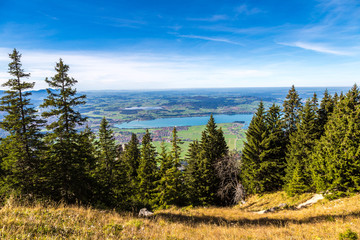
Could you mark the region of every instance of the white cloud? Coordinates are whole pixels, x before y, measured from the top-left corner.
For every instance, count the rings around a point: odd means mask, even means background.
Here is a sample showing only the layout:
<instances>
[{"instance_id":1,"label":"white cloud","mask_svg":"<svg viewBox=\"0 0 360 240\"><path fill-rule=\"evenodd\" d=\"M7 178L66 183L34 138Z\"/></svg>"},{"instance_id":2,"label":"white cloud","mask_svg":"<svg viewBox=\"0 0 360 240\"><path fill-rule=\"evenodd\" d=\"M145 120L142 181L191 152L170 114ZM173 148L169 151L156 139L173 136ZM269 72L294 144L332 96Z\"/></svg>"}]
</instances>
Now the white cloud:
<instances>
[{"instance_id":1,"label":"white cloud","mask_svg":"<svg viewBox=\"0 0 360 240\"><path fill-rule=\"evenodd\" d=\"M298 86L351 86L360 77L360 69L355 61L342 64L312 61L302 61L295 58L288 59L274 58L264 61L257 57L243 56L236 58L223 58L219 56L183 56L171 54L127 54L119 52L100 52L46 51L24 50L18 49L23 55L22 61L24 70L31 73L30 81L36 81L36 89L48 87L44 81L45 77L51 77L55 75L54 67L60 56L70 67L69 75L79 81L76 87L80 90L95 90L110 89L114 90L131 89L209 88L240 87L269 87L290 86L294 84ZM12 49L0 49L0 84L10 77L7 71L7 65L10 60L7 55ZM328 57L319 55L325 62Z\"/></svg>"},{"instance_id":2,"label":"white cloud","mask_svg":"<svg viewBox=\"0 0 360 240\"><path fill-rule=\"evenodd\" d=\"M282 45L296 47L321 53L336 55L340 55L347 56L352 55L351 53L343 51L335 50L326 46L318 44L302 42L296 42L292 43L278 43Z\"/></svg>"},{"instance_id":3,"label":"white cloud","mask_svg":"<svg viewBox=\"0 0 360 240\"><path fill-rule=\"evenodd\" d=\"M242 45L241 43L233 41L230 40L225 38L211 37L204 36L192 35L179 35L179 37L187 38L198 39L209 41L220 42L231 44L238 45Z\"/></svg>"},{"instance_id":4,"label":"white cloud","mask_svg":"<svg viewBox=\"0 0 360 240\"><path fill-rule=\"evenodd\" d=\"M228 16L226 15L214 15L208 18L187 18L187 20L192 21L199 21L210 22L214 22L224 20L228 20Z\"/></svg>"},{"instance_id":5,"label":"white cloud","mask_svg":"<svg viewBox=\"0 0 360 240\"><path fill-rule=\"evenodd\" d=\"M229 87L240 87L248 84L245 80L270 76L272 73L267 70L256 69L251 67L241 66L227 66L221 61L215 61L214 58L198 57L169 56L163 55L149 55L138 54L123 56L118 56L121 54L111 53L81 52L52 52L50 53L38 51L22 51L23 56L22 61L25 72L30 72L31 76L30 81L35 81L37 90L38 89L47 87L44 81L45 77L51 77L55 75L54 67L60 56L70 67L69 75L78 80L77 88L81 90L118 89L155 89L178 88ZM9 78L9 74L0 74L0 82L4 82ZM0 58L0 66L5 66L9 61L9 59ZM10 52L10 49L0 49L0 55ZM5 68L0 69L1 73L7 72Z\"/></svg>"},{"instance_id":6,"label":"white cloud","mask_svg":"<svg viewBox=\"0 0 360 240\"><path fill-rule=\"evenodd\" d=\"M252 15L257 14L262 12L264 11L258 8L254 8L247 6L249 5L244 4L242 5L241 5L235 9L236 12L240 14Z\"/></svg>"}]
</instances>

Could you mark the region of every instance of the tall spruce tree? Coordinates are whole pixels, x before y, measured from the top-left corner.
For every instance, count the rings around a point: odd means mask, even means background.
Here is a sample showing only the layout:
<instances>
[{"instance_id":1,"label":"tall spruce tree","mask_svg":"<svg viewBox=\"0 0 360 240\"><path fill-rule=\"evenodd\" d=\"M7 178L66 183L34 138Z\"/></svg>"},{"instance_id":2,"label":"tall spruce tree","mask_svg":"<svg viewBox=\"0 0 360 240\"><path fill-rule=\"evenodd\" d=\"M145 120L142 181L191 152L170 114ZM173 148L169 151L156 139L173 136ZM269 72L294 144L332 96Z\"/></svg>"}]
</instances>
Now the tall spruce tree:
<instances>
[{"instance_id":1,"label":"tall spruce tree","mask_svg":"<svg viewBox=\"0 0 360 240\"><path fill-rule=\"evenodd\" d=\"M292 133L296 131L297 127L297 123L298 123L300 119L300 115L299 115L302 109L302 105L301 100L293 84L291 88L289 91L283 104L283 119L285 131L286 136L289 138L289 137Z\"/></svg>"},{"instance_id":2,"label":"tall spruce tree","mask_svg":"<svg viewBox=\"0 0 360 240\"><path fill-rule=\"evenodd\" d=\"M156 156L156 152L155 148L152 143L151 135L147 129L146 132L142 139L140 154L140 162L138 170L138 198L143 204L151 206L154 200L154 192L156 188L156 183L158 179L158 174Z\"/></svg>"},{"instance_id":3,"label":"tall spruce tree","mask_svg":"<svg viewBox=\"0 0 360 240\"><path fill-rule=\"evenodd\" d=\"M184 204L183 192L183 178L182 173L180 170L180 159L181 149L179 145L183 142L178 138L176 127L174 127L171 140L172 148L169 156L163 146L161 155L160 164L160 168L159 175L160 179L158 183L157 190L157 196L160 207L166 207L170 205L179 205Z\"/></svg>"},{"instance_id":4,"label":"tall spruce tree","mask_svg":"<svg viewBox=\"0 0 360 240\"><path fill-rule=\"evenodd\" d=\"M187 201L188 204L195 205L200 205L200 193L199 188L202 184L201 174L200 169L200 145L198 141L194 140L193 142L189 144L189 147L185 157L186 165L185 171L184 173L185 189Z\"/></svg>"},{"instance_id":5,"label":"tall spruce tree","mask_svg":"<svg viewBox=\"0 0 360 240\"><path fill-rule=\"evenodd\" d=\"M297 130L290 135L290 143L288 146L288 150L286 158L287 162L286 177L286 185L285 189L288 194L292 195L305 192L310 190L312 185L311 164L310 157L316 141L320 135L318 123L316 94L312 100L308 99L302 112L300 117L300 121L297 125Z\"/></svg>"},{"instance_id":6,"label":"tall spruce tree","mask_svg":"<svg viewBox=\"0 0 360 240\"><path fill-rule=\"evenodd\" d=\"M256 112L253 117L249 125L248 129L246 133L246 141L244 144L242 155L242 174L241 179L247 193L259 193L264 191L264 184L262 180L261 170L260 166L263 165L266 160L263 157L266 150L267 131L267 127L265 121L265 111L264 106L262 101L261 101Z\"/></svg>"},{"instance_id":7,"label":"tall spruce tree","mask_svg":"<svg viewBox=\"0 0 360 240\"><path fill-rule=\"evenodd\" d=\"M138 186L138 170L140 162L140 156L139 141L136 135L137 134L132 133L130 141L125 145L124 153L122 155L122 161L124 162L126 170L128 181L131 186L134 190L137 190Z\"/></svg>"},{"instance_id":8,"label":"tall spruce tree","mask_svg":"<svg viewBox=\"0 0 360 240\"><path fill-rule=\"evenodd\" d=\"M325 126L324 136L320 140L316 146L312 156L313 164L313 176L315 185L318 191L330 190L333 193L338 191L345 192L349 192L360 191L360 131L360 92L356 84L345 96L341 97L339 101L335 106L333 114L330 115L328 122Z\"/></svg>"},{"instance_id":9,"label":"tall spruce tree","mask_svg":"<svg viewBox=\"0 0 360 240\"><path fill-rule=\"evenodd\" d=\"M329 93L327 89L326 89L324 93L324 95L321 101L319 111L318 109L319 120L318 118L318 123L320 134L321 135L323 135L325 130L325 126L327 122L329 117L333 111L334 109L334 104L335 106L334 100Z\"/></svg>"},{"instance_id":10,"label":"tall spruce tree","mask_svg":"<svg viewBox=\"0 0 360 240\"><path fill-rule=\"evenodd\" d=\"M9 64L9 74L13 77L1 85L10 89L5 91L5 95L0 99L0 111L4 111L6 114L0 123L0 127L8 133L7 137L1 141L2 148L5 155L2 160L2 167L6 175L5 182L2 186L2 192L9 192L10 189L19 191L26 194L31 193L36 193L40 194L42 190L40 173L41 165L41 151L43 147L40 130L44 122L37 117L37 112L30 102L30 98L31 93L28 91L34 87L35 83L26 82L22 79L30 77L30 74L23 72L21 60L21 55L15 48L9 56L12 61Z\"/></svg>"},{"instance_id":11,"label":"tall spruce tree","mask_svg":"<svg viewBox=\"0 0 360 240\"><path fill-rule=\"evenodd\" d=\"M74 108L85 103L84 99L86 95L76 95L77 90L73 87L78 81L68 76L69 66L63 63L61 58L55 69L56 73L54 77L45 80L50 88L46 90L48 95L45 99L41 107L46 109L41 115L49 120L46 127L49 132L46 137L46 141L48 146L47 159L47 168L49 183L49 190L52 197L56 199L62 199L67 202L87 202L89 197L87 188L89 179L86 170L85 160L81 156L80 152L81 148L79 140L80 135L77 131L76 127L83 124L86 119L81 116L80 112Z\"/></svg>"},{"instance_id":12,"label":"tall spruce tree","mask_svg":"<svg viewBox=\"0 0 360 240\"><path fill-rule=\"evenodd\" d=\"M96 178L99 182L102 190L100 196L104 197L102 201L108 205L113 206L117 198L114 190L118 187L117 185L119 178L118 174L120 170L119 167L120 167L119 162L120 162L116 144L113 132L110 128L109 123L104 116L100 124L99 134L98 132L99 139L97 143L99 152L98 160L96 164Z\"/></svg>"},{"instance_id":13,"label":"tall spruce tree","mask_svg":"<svg viewBox=\"0 0 360 240\"><path fill-rule=\"evenodd\" d=\"M260 175L262 180L263 188L265 192L269 191L280 190L283 186L285 174L286 164L285 155L286 157L286 140L285 135L283 129L283 123L281 120L281 111L279 106L273 104L266 113L265 116L266 131L267 131L266 137L264 141L264 145L265 149L263 153L263 161L260 165Z\"/></svg>"},{"instance_id":14,"label":"tall spruce tree","mask_svg":"<svg viewBox=\"0 0 360 240\"><path fill-rule=\"evenodd\" d=\"M222 129L218 129L212 114L202 134L200 145L199 161L200 161L198 170L200 171L199 175L201 179L201 184L202 185L198 186L200 195L199 200L202 205L208 205L221 204L221 201L217 193L219 186L219 180L215 168L216 163L228 153L228 147L226 143Z\"/></svg>"},{"instance_id":15,"label":"tall spruce tree","mask_svg":"<svg viewBox=\"0 0 360 240\"><path fill-rule=\"evenodd\" d=\"M84 190L86 191L84 195L88 197L88 202L93 204L99 206L98 202L102 201L97 193L99 193L102 187L97 180L96 177L95 171L98 154L98 150L95 143L96 136L88 125L86 125L84 130L79 133L79 137L77 141L79 148L78 154L79 152L79 158L83 159L85 173L87 177L86 182L84 182Z\"/></svg>"}]
</instances>

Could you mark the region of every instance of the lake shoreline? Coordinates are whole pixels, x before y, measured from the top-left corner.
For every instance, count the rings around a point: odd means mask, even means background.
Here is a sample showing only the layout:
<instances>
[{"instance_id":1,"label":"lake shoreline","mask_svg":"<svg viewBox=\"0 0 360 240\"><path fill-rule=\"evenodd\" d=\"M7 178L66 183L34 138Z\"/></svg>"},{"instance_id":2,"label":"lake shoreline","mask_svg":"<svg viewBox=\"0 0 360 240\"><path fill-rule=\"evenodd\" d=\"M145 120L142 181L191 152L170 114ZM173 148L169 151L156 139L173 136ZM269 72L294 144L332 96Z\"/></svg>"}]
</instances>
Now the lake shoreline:
<instances>
[{"instance_id":1,"label":"lake shoreline","mask_svg":"<svg viewBox=\"0 0 360 240\"><path fill-rule=\"evenodd\" d=\"M210 115L206 115L208 116L184 117L160 118L149 120L135 120L119 124L114 124L114 127L121 129L137 129L154 128L175 127L179 126L183 127L188 126L186 127L195 126L206 125L206 124L210 117ZM244 124L245 126L249 124L252 118L253 114L247 114L241 113L243 114L217 114L213 115L216 123L231 123L240 122Z\"/></svg>"}]
</instances>

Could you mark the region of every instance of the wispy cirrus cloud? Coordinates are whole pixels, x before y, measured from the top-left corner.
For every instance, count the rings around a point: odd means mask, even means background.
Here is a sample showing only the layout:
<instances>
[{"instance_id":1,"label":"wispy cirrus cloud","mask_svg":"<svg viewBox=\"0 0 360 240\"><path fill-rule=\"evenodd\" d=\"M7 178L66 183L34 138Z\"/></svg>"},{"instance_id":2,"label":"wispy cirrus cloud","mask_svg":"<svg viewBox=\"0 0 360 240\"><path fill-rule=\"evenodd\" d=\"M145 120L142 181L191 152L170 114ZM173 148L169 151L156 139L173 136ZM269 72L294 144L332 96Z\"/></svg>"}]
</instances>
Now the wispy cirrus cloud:
<instances>
[{"instance_id":1,"label":"wispy cirrus cloud","mask_svg":"<svg viewBox=\"0 0 360 240\"><path fill-rule=\"evenodd\" d=\"M199 39L209 41L217 42L221 42L231 44L243 46L243 44L239 42L237 42L224 38L215 37L211 37L195 35L177 35L180 37L184 38Z\"/></svg>"},{"instance_id":2,"label":"wispy cirrus cloud","mask_svg":"<svg viewBox=\"0 0 360 240\"><path fill-rule=\"evenodd\" d=\"M250 35L272 35L280 33L291 27L292 26L285 25L281 26L265 27L250 27L246 28L238 27L232 27L224 25L215 25L213 26L202 26L199 28L206 30L214 31L219 32L224 32L233 34Z\"/></svg>"},{"instance_id":3,"label":"wispy cirrus cloud","mask_svg":"<svg viewBox=\"0 0 360 240\"><path fill-rule=\"evenodd\" d=\"M115 27L123 27L136 28L143 25L146 25L147 23L146 21L134 19L130 19L111 17L101 17L102 22L99 22L99 24L103 24Z\"/></svg>"},{"instance_id":4,"label":"wispy cirrus cloud","mask_svg":"<svg viewBox=\"0 0 360 240\"><path fill-rule=\"evenodd\" d=\"M213 15L213 16L206 18L188 18L185 20L192 21L196 21L211 22L215 22L224 20L228 20L230 18L226 15Z\"/></svg>"},{"instance_id":5,"label":"wispy cirrus cloud","mask_svg":"<svg viewBox=\"0 0 360 240\"><path fill-rule=\"evenodd\" d=\"M360 20L360 11L359 6L360 8L360 2L356 0L318 0L319 4L317 6L318 10L324 14L325 14L325 18L322 21L331 24L338 22L349 23L353 23Z\"/></svg>"},{"instance_id":6,"label":"wispy cirrus cloud","mask_svg":"<svg viewBox=\"0 0 360 240\"><path fill-rule=\"evenodd\" d=\"M295 42L291 43L278 43L278 44L286 46L296 47L301 48L307 50L314 51L320 53L330 54L334 55L347 56L352 55L352 53L344 51L337 50L327 47L327 46L315 43L301 42Z\"/></svg>"},{"instance_id":7,"label":"wispy cirrus cloud","mask_svg":"<svg viewBox=\"0 0 360 240\"><path fill-rule=\"evenodd\" d=\"M312 14L312 20L309 24L296 28L284 35L291 38L290 42L330 42L332 46L338 46L335 48L339 48L349 46L357 46L360 35L360 2L356 0L317 0L318 4L316 5ZM343 53L340 51L329 49L328 53L334 52L335 55L338 52ZM320 49L325 51L330 47L325 47L325 50L320 47ZM337 54L340 55L348 55L346 54Z\"/></svg>"},{"instance_id":8,"label":"wispy cirrus cloud","mask_svg":"<svg viewBox=\"0 0 360 240\"><path fill-rule=\"evenodd\" d=\"M235 8L235 12L238 14L252 15L264 12L262 9L254 7L250 7L250 6L246 4L243 4Z\"/></svg>"}]
</instances>

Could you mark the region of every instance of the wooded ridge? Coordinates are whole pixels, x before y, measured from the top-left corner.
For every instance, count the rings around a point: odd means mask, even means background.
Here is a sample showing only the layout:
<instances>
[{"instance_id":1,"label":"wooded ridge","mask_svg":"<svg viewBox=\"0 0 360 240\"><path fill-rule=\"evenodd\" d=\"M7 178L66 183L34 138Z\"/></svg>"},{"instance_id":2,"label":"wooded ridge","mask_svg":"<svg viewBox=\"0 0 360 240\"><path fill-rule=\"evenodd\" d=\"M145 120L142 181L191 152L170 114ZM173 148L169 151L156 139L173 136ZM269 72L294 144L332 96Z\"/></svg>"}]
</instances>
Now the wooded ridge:
<instances>
[{"instance_id":1,"label":"wooded ridge","mask_svg":"<svg viewBox=\"0 0 360 240\"><path fill-rule=\"evenodd\" d=\"M75 86L78 81L68 75L69 67L60 59L55 67L56 75L45 80L48 85L47 96L40 106L43 110L40 115L30 102L30 91L35 84L24 80L31 76L22 69L21 54L15 49L10 55L9 72L12 78L2 85L7 88L0 101L0 110L6 113L0 123L0 127L9 134L0 140L0 193L6 198L11 194L20 195L28 199L60 201L90 205L100 208L114 208L120 210L136 210L143 207L153 208L166 208L172 205L183 206L233 205L253 194L277 191L283 189L291 196L307 192L320 192L327 193L330 199L360 191L360 163L359 159L360 127L359 88L355 85L346 93L331 95L326 91L319 104L316 94L303 102L293 85L281 107L275 103L266 110L261 101L247 131L245 146L241 152L229 151L222 129L217 127L212 114L200 139L192 142L187 150L185 159L181 158L181 140L178 136L176 127L172 132L170 150L163 145L161 152L157 153L148 130L141 140L134 133L129 142L123 147L116 142L108 121L105 117L102 119L98 133L94 134L76 107L85 104L86 95L78 95ZM81 132L77 129L82 125L86 126Z\"/></svg>"}]
</instances>

